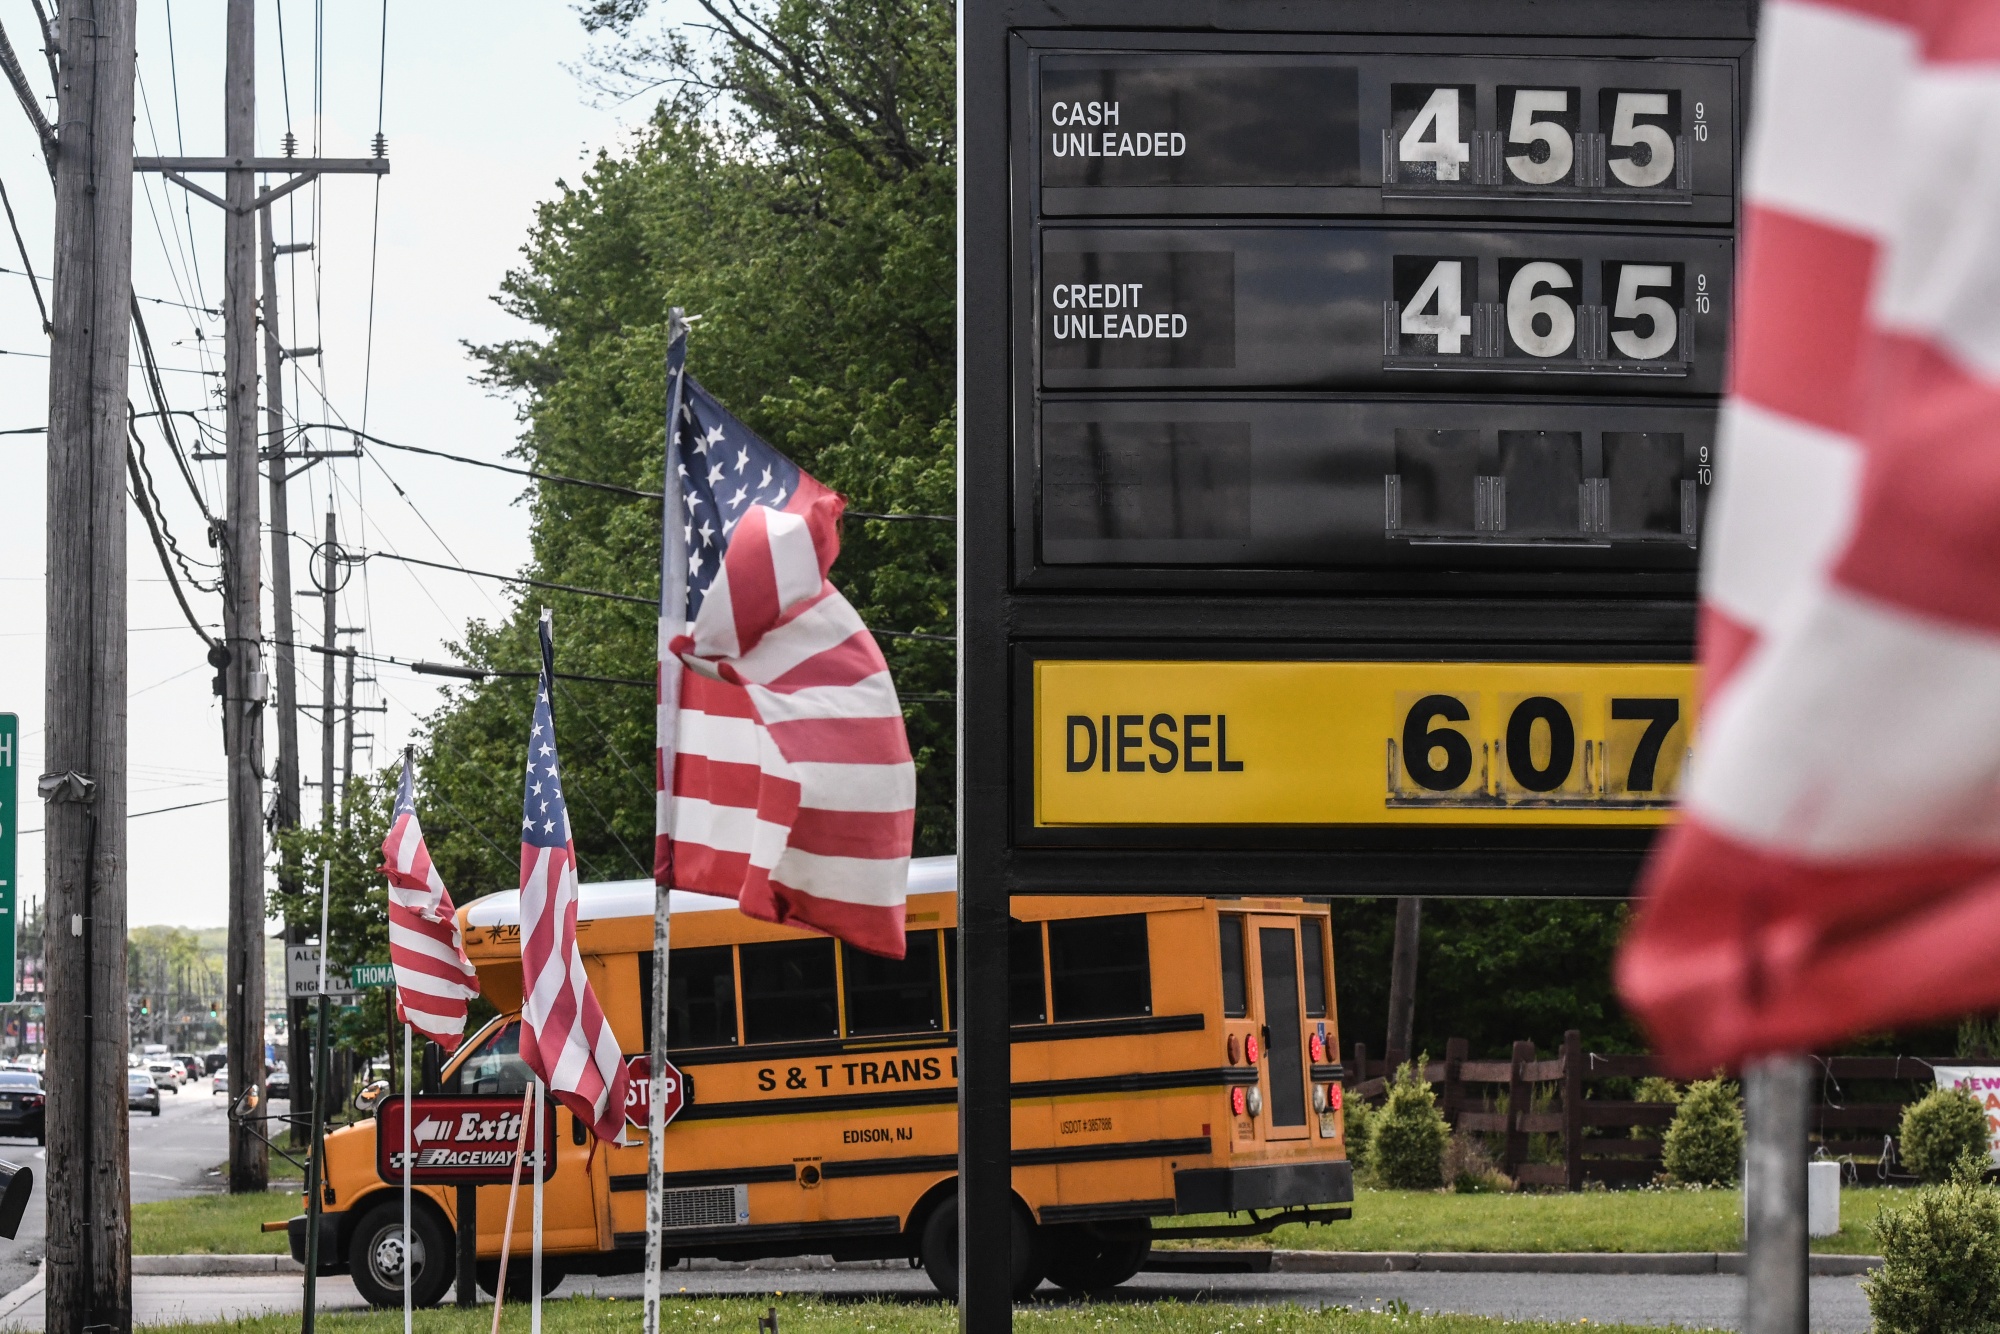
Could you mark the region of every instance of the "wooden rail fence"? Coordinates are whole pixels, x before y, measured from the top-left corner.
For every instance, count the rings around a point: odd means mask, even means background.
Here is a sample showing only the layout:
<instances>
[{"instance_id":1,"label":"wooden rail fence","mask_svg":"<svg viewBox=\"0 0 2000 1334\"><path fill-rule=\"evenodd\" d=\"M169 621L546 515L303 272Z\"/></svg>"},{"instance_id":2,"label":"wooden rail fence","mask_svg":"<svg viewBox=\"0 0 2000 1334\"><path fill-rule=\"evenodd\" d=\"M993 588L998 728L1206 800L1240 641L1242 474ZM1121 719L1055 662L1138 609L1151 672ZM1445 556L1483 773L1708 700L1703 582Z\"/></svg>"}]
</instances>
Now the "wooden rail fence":
<instances>
[{"instance_id":1,"label":"wooden rail fence","mask_svg":"<svg viewBox=\"0 0 2000 1334\"><path fill-rule=\"evenodd\" d=\"M1662 1143L1674 1110L1670 1104L1588 1097L1587 1085L1610 1079L1637 1079L1662 1073L1650 1057L1585 1052L1579 1031L1570 1030L1557 1057L1540 1058L1532 1041L1515 1042L1510 1060L1471 1060L1466 1039L1448 1039L1443 1060L1428 1061L1423 1077L1439 1090L1440 1111L1456 1130L1501 1137L1500 1169L1523 1185L1581 1190L1586 1181L1622 1184L1650 1181L1662 1170ZM1878 1173L1885 1180L1907 1179L1895 1169L1894 1141L1905 1106L1933 1086L1932 1064L1965 1064L1961 1058L1872 1057L1817 1057L1820 1079L1811 1129L1828 1155L1884 1157ZM1399 1059L1370 1059L1365 1044L1355 1044L1346 1071L1346 1097L1380 1101ZM1909 1098L1886 1102L1846 1102L1841 1089L1849 1082L1920 1084ZM1556 1136L1557 1162L1530 1162L1530 1135Z\"/></svg>"}]
</instances>

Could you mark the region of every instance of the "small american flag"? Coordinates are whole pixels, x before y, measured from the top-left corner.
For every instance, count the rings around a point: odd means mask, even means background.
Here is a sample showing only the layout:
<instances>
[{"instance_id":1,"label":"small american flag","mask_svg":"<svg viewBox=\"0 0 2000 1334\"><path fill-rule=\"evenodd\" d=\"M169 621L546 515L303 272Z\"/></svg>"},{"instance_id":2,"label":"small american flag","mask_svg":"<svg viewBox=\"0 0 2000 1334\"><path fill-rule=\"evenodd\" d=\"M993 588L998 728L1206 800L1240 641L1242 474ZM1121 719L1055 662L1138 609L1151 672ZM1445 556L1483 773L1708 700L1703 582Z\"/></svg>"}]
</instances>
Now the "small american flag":
<instances>
[{"instance_id":1,"label":"small american flag","mask_svg":"<svg viewBox=\"0 0 2000 1334\"><path fill-rule=\"evenodd\" d=\"M1744 227L1730 397L1723 410L1717 490L1702 568L1703 740L1678 825L1656 851L1618 971L1620 991L1674 1067L1694 1072L1772 1052L1818 1050L1847 1036L1994 1009L2000 994L2000 616L2000 208L2000 0L1771 0L1761 10L1754 131L1744 166Z\"/></svg>"},{"instance_id":2,"label":"small american flag","mask_svg":"<svg viewBox=\"0 0 2000 1334\"><path fill-rule=\"evenodd\" d=\"M663 884L734 898L748 916L815 929L877 954L901 958L905 948L903 917L914 823L915 775L898 697L880 649L852 606L825 578L838 550L843 501L739 422L683 370L684 335L669 350L674 426L667 462L669 503L663 547L656 879Z\"/></svg>"},{"instance_id":3,"label":"small american flag","mask_svg":"<svg viewBox=\"0 0 2000 1334\"><path fill-rule=\"evenodd\" d=\"M406 752L390 830L383 844L384 864L379 868L388 880L388 914L390 959L395 980L399 1019L449 1051L462 1041L469 998L480 992L476 971L465 952L453 901L432 863L414 805L412 763Z\"/></svg>"},{"instance_id":4,"label":"small american flag","mask_svg":"<svg viewBox=\"0 0 2000 1334\"><path fill-rule=\"evenodd\" d=\"M549 1090L602 1140L621 1139L629 1078L616 1038L589 983L577 944L577 862L561 782L552 710L553 654L550 612L544 611L539 627L542 662L537 688L524 782L520 908L523 979L521 1056Z\"/></svg>"}]
</instances>

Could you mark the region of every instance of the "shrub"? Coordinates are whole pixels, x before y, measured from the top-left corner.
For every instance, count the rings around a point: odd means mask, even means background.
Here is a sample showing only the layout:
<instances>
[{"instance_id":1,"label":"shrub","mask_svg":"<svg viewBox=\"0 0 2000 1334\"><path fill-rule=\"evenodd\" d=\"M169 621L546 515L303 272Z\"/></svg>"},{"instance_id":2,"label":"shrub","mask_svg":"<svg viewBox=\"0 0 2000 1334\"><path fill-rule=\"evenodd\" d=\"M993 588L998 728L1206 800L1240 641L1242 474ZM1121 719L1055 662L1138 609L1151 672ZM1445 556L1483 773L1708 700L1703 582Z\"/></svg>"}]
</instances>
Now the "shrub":
<instances>
[{"instance_id":1,"label":"shrub","mask_svg":"<svg viewBox=\"0 0 2000 1334\"><path fill-rule=\"evenodd\" d=\"M1516 1189L1516 1183L1502 1172L1493 1161L1483 1142L1474 1135L1457 1131L1449 1137L1443 1156L1443 1178L1452 1190L1460 1194L1507 1192Z\"/></svg>"},{"instance_id":2,"label":"shrub","mask_svg":"<svg viewBox=\"0 0 2000 1334\"><path fill-rule=\"evenodd\" d=\"M1370 1164L1369 1150L1376 1110L1362 1098L1349 1097L1343 1103L1344 1142L1347 1158L1358 1178L1368 1171Z\"/></svg>"},{"instance_id":3,"label":"shrub","mask_svg":"<svg viewBox=\"0 0 2000 1334\"><path fill-rule=\"evenodd\" d=\"M1633 1095L1633 1101L1641 1103L1660 1103L1677 1106L1682 1095L1680 1087L1671 1080L1660 1076L1648 1076L1639 1080ZM1634 1125L1628 1133L1633 1140L1654 1138L1653 1127Z\"/></svg>"},{"instance_id":4,"label":"shrub","mask_svg":"<svg viewBox=\"0 0 2000 1334\"><path fill-rule=\"evenodd\" d=\"M1435 1189L1443 1184L1443 1157L1450 1130L1437 1110L1434 1092L1420 1074L1425 1058L1398 1068L1385 1105L1375 1114L1368 1159L1382 1185L1398 1189Z\"/></svg>"},{"instance_id":5,"label":"shrub","mask_svg":"<svg viewBox=\"0 0 2000 1334\"><path fill-rule=\"evenodd\" d=\"M1906 1203L1886 1205L1875 1219L1875 1241L1885 1264L1862 1283L1878 1334L1934 1334L1993 1329L2000 1321L2000 1193L1980 1183L1986 1161L1983 1143L1979 1152L1961 1157L1947 1181L1918 1188Z\"/></svg>"},{"instance_id":6,"label":"shrub","mask_svg":"<svg viewBox=\"0 0 2000 1334\"><path fill-rule=\"evenodd\" d=\"M1697 1185L1722 1185L1734 1182L1738 1176L1743 1145L1743 1120L1736 1086L1717 1077L1690 1085L1682 1096L1663 1143L1663 1164L1668 1175L1678 1183Z\"/></svg>"},{"instance_id":7,"label":"shrub","mask_svg":"<svg viewBox=\"0 0 2000 1334\"><path fill-rule=\"evenodd\" d=\"M1950 1178L1959 1159L1970 1153L1984 1159L1988 1151L1988 1127L1986 1115L1978 1101L1966 1090L1938 1088L1904 1110L1901 1122L1898 1153L1902 1163L1927 1182L1941 1182Z\"/></svg>"}]
</instances>

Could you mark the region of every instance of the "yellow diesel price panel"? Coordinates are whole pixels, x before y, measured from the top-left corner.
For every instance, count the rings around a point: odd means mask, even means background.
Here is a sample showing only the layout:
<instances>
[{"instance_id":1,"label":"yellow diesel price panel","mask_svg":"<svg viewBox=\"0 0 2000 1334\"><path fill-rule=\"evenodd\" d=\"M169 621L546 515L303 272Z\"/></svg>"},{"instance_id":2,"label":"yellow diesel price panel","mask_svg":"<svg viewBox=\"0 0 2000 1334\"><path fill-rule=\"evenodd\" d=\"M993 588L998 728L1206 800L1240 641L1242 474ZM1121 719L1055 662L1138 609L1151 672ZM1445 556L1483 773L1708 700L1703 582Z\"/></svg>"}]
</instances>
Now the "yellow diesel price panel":
<instances>
[{"instance_id":1,"label":"yellow diesel price panel","mask_svg":"<svg viewBox=\"0 0 2000 1334\"><path fill-rule=\"evenodd\" d=\"M1499 823L1650 825L1666 822L1691 752L1696 701L1694 667L1684 664L1464 662L1297 662L1042 661L1034 664L1035 818L1039 825Z\"/></svg>"}]
</instances>

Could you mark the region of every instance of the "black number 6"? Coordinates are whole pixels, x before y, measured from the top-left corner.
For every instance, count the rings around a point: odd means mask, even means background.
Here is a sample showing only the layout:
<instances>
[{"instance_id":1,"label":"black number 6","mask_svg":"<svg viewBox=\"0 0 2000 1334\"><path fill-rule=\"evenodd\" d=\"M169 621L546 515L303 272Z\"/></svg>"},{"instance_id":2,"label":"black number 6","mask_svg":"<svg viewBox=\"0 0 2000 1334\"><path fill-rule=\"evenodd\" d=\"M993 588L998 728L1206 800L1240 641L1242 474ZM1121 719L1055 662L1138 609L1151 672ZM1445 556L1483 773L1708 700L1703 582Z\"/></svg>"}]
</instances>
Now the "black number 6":
<instances>
[{"instance_id":1,"label":"black number 6","mask_svg":"<svg viewBox=\"0 0 2000 1334\"><path fill-rule=\"evenodd\" d=\"M1646 792L1654 790L1658 757L1666 738L1680 717L1680 701L1672 698L1630 698L1611 700L1611 717L1615 720L1645 720L1648 724L1635 748L1626 783L1627 791Z\"/></svg>"},{"instance_id":2,"label":"black number 6","mask_svg":"<svg viewBox=\"0 0 2000 1334\"><path fill-rule=\"evenodd\" d=\"M1568 778L1574 762L1575 744L1574 726L1565 708L1557 700L1538 695L1524 700L1513 711L1508 722L1505 740L1507 764L1516 782L1529 791L1546 792L1556 789ZM1548 765L1538 769L1533 765L1532 732L1535 721L1546 722L1549 732Z\"/></svg>"},{"instance_id":3,"label":"black number 6","mask_svg":"<svg viewBox=\"0 0 2000 1334\"><path fill-rule=\"evenodd\" d=\"M1462 786L1469 778L1473 759L1470 744L1463 734L1452 728L1430 728L1431 720L1439 718L1454 722L1469 721L1470 713L1462 702L1451 695L1433 694L1418 700L1407 715L1402 738L1404 762L1412 778L1424 788L1434 791L1452 791ZM1444 764L1437 766L1432 765L1432 750L1442 750L1445 755Z\"/></svg>"}]
</instances>

